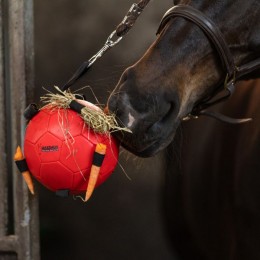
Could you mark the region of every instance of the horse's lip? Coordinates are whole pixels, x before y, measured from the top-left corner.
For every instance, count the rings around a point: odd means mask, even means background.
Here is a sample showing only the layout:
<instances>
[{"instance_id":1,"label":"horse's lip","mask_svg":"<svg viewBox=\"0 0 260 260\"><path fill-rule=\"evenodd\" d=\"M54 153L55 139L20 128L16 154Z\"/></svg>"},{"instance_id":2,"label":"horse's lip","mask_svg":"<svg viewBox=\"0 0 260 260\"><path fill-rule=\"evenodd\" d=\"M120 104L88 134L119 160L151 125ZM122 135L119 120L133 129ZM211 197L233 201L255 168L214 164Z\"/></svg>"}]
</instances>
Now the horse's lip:
<instances>
[{"instance_id":1,"label":"horse's lip","mask_svg":"<svg viewBox=\"0 0 260 260\"><path fill-rule=\"evenodd\" d=\"M122 144L123 147L130 152L139 157L148 158L146 157L151 157L158 153L159 150L162 150L160 149L158 149L160 145L159 146L159 142L155 141L152 143L148 145L150 146L148 146L142 150L138 150L134 149L133 148L128 146L127 144L123 143Z\"/></svg>"},{"instance_id":2,"label":"horse's lip","mask_svg":"<svg viewBox=\"0 0 260 260\"><path fill-rule=\"evenodd\" d=\"M169 110L161 119L154 123L151 127L147 129L147 131L144 135L140 135L140 133L133 131L132 135L127 133L122 135L120 133L115 135L125 149L137 156L142 157L151 157L155 155L169 144L173 138L176 129L179 124L180 119L175 117L176 116L172 109ZM135 140L142 140L138 143L135 143ZM168 124L172 125L168 128Z\"/></svg>"},{"instance_id":3,"label":"horse's lip","mask_svg":"<svg viewBox=\"0 0 260 260\"><path fill-rule=\"evenodd\" d=\"M146 141L142 143L138 143L138 146L134 145L131 140L123 138L119 138L121 146L124 148L135 155L139 157L148 158L146 157L151 157L155 155L165 148L169 143L170 142L168 141L172 139L170 133L161 133L160 135L156 135L156 138L155 136L151 139L146 139Z\"/></svg>"}]
</instances>

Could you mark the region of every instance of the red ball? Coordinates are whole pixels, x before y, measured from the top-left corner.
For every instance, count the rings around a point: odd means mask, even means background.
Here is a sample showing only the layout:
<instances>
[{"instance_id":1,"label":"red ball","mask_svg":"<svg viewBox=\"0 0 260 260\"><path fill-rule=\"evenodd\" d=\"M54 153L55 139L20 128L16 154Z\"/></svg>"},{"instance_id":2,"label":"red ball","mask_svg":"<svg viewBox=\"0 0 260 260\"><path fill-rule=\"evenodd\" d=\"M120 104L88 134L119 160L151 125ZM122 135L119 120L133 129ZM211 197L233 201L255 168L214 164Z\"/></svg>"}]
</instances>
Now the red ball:
<instances>
[{"instance_id":1,"label":"red ball","mask_svg":"<svg viewBox=\"0 0 260 260\"><path fill-rule=\"evenodd\" d=\"M111 174L116 166L118 159L118 154L119 150L117 141L110 134L98 134L88 127L79 114L70 109L56 109L42 108L38 114L31 119L26 129L24 147L24 152L27 164L31 173L39 182L52 191L65 190L69 190L70 194L77 194L85 192L87 187L91 166L96 144L101 143L105 144L107 148L105 156L96 185L97 186L104 182Z\"/></svg>"}]
</instances>

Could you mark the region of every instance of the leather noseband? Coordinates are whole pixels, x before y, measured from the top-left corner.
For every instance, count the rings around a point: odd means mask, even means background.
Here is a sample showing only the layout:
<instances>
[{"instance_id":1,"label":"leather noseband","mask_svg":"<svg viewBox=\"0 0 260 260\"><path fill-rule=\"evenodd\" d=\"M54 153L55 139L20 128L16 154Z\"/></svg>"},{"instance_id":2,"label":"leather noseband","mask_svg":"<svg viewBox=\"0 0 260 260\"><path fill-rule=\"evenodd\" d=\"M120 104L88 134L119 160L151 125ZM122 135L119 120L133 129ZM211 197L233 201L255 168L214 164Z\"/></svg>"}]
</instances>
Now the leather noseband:
<instances>
[{"instance_id":1,"label":"leather noseband","mask_svg":"<svg viewBox=\"0 0 260 260\"><path fill-rule=\"evenodd\" d=\"M228 91L228 94L223 97L217 99L212 101L212 99L218 92L214 93L210 96L198 103L194 108L192 112L188 115L188 119L192 117L196 117L200 115L206 115L211 116L225 122L232 123L242 123L250 120L244 119L234 119L228 118L222 115L213 114L203 109L207 108L226 99L233 93L235 86L235 82L240 78L250 73L260 69L260 58L257 59L241 66L236 66L232 55L223 35L213 21L206 16L200 11L188 5L179 4L171 8L166 12L161 21L158 29L156 34L160 34L163 29L168 22L173 18L177 17L181 17L186 19L197 25L206 35L208 39L212 42L216 49L222 62L223 67L227 73L226 80L225 79L224 89Z\"/></svg>"},{"instance_id":2,"label":"leather noseband","mask_svg":"<svg viewBox=\"0 0 260 260\"><path fill-rule=\"evenodd\" d=\"M213 43L217 50L224 66L230 78L236 70L234 63L233 57L230 52L229 48L226 43L224 39L223 35L211 20L198 10L190 6L186 5L177 5L168 10L163 17L160 24L157 33L158 35L168 22L171 19L175 17L181 17L191 21L201 28L207 36Z\"/></svg>"}]
</instances>

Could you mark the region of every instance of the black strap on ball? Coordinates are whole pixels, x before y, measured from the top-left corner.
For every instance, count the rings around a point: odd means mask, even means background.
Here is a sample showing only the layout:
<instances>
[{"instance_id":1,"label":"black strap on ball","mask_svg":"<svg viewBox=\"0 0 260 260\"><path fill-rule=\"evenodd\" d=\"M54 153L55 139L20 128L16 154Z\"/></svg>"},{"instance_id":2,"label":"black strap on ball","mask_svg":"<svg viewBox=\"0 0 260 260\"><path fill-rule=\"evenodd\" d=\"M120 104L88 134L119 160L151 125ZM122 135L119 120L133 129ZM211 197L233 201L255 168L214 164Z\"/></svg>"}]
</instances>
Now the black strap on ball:
<instances>
[{"instance_id":1,"label":"black strap on ball","mask_svg":"<svg viewBox=\"0 0 260 260\"><path fill-rule=\"evenodd\" d=\"M32 103L33 104L29 104L26 109L25 108L24 115L25 119L30 120L39 112L39 110L36 104Z\"/></svg>"},{"instance_id":2,"label":"black strap on ball","mask_svg":"<svg viewBox=\"0 0 260 260\"><path fill-rule=\"evenodd\" d=\"M104 154L99 154L101 153L94 152L93 163L92 161L93 165L94 165L98 167L101 167L102 164L105 156Z\"/></svg>"},{"instance_id":3,"label":"black strap on ball","mask_svg":"<svg viewBox=\"0 0 260 260\"><path fill-rule=\"evenodd\" d=\"M19 160L15 161L16 164L18 169L21 173L29 170L27 163L25 159L21 159L23 160Z\"/></svg>"},{"instance_id":4,"label":"black strap on ball","mask_svg":"<svg viewBox=\"0 0 260 260\"><path fill-rule=\"evenodd\" d=\"M79 103L75 100L72 100L70 104L69 105L71 109L80 114L81 114L81 111L84 107L85 109L85 106Z\"/></svg>"},{"instance_id":5,"label":"black strap on ball","mask_svg":"<svg viewBox=\"0 0 260 260\"><path fill-rule=\"evenodd\" d=\"M61 190L57 190L55 194L60 197L63 197L64 198L69 196L69 190L67 189L59 189Z\"/></svg>"}]
</instances>

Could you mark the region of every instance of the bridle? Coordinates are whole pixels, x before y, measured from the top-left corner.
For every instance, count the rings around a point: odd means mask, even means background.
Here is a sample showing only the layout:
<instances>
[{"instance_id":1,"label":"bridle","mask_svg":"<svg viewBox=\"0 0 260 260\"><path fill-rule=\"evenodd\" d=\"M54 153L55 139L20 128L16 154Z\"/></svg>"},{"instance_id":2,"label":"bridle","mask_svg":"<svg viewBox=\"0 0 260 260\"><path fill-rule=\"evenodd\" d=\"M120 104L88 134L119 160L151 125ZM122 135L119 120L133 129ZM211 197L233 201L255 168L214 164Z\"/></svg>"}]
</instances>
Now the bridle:
<instances>
[{"instance_id":1,"label":"bridle","mask_svg":"<svg viewBox=\"0 0 260 260\"><path fill-rule=\"evenodd\" d=\"M221 89L226 91L228 93L223 96L214 100L213 100L220 90L218 90L196 104L192 111L182 120L187 120L191 118L196 118L201 115L205 115L210 116L225 122L232 123L242 123L250 121L252 119L235 119L227 117L223 115L210 112L206 110L209 107L225 100L230 97L234 90L236 81L242 78L242 77L260 69L260 58L245 64L239 66L235 64L234 59L226 42L223 35L213 21L206 16L200 11L188 5L179 4L174 6L167 11L163 17L161 21L158 29L157 34L159 34L171 19L177 17L181 17L195 24L205 33L207 37L213 44L221 60L223 68L226 72L226 78L224 82L224 87Z\"/></svg>"},{"instance_id":2,"label":"bridle","mask_svg":"<svg viewBox=\"0 0 260 260\"><path fill-rule=\"evenodd\" d=\"M216 49L222 62L222 65L227 74L224 83L224 87L221 89L228 93L219 98L215 98L220 91L220 89L218 89L213 93L196 104L191 112L182 120L187 120L193 118L197 118L201 115L206 115L228 123L242 123L250 121L252 119L234 119L223 115L208 111L207 108L225 100L230 97L234 90L236 81L242 77L258 70L260 70L260 58L243 65L239 66L234 63L233 57L223 35L213 21L206 16L200 11L188 5L179 4L174 6L167 11L161 21L157 33L158 34L162 31L165 26L172 18L181 17L196 24L206 35L211 42L212 42ZM63 85L62 90L65 91L71 86L89 70L96 60L102 57L107 51L120 42L120 41L128 32L133 26L135 22L150 1L151 0L140 0L137 4L133 4L122 21L117 27L109 36L103 47L92 57L81 65L67 82ZM118 37L115 40L114 37Z\"/></svg>"}]
</instances>

